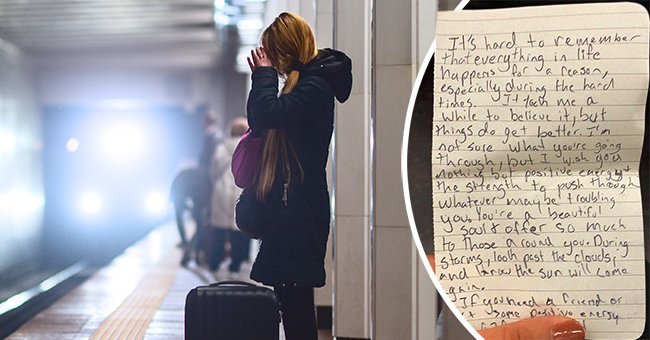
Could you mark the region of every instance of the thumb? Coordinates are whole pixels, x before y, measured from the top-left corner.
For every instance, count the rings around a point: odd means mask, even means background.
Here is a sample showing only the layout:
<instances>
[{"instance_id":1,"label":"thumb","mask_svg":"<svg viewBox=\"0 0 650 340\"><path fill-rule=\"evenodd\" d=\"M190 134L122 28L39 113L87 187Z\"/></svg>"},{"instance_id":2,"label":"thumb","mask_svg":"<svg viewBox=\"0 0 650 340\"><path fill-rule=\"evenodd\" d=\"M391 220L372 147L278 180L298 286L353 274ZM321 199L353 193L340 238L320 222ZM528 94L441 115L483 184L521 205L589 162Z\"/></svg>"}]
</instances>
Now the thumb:
<instances>
[{"instance_id":1,"label":"thumb","mask_svg":"<svg viewBox=\"0 0 650 340\"><path fill-rule=\"evenodd\" d=\"M585 331L581 324L572 318L553 316L548 316L544 317L537 317L523 320L492 328L479 331L479 334L487 340L526 340L530 339L541 340L584 340L585 336Z\"/></svg>"}]
</instances>

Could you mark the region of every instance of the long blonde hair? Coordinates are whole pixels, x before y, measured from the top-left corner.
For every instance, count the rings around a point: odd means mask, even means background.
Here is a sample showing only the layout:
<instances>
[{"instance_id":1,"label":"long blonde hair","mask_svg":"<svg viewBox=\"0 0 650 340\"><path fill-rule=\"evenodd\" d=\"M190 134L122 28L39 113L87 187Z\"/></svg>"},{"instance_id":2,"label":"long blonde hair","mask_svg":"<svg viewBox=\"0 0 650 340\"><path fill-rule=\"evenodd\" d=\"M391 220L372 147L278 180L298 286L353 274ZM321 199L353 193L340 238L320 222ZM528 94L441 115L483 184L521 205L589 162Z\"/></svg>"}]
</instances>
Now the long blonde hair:
<instances>
[{"instance_id":1,"label":"long blonde hair","mask_svg":"<svg viewBox=\"0 0 650 340\"><path fill-rule=\"evenodd\" d=\"M293 67L295 62L306 64L317 56L317 49L314 36L308 23L301 17L295 14L282 12L270 26L265 29L261 36L262 44L273 66L285 80L281 93L286 94L291 92L298 82L301 73ZM267 132L261 167L258 179L257 198L263 202L270 191L275 179L278 162L284 174L284 178L289 184L292 178L289 156L296 156L289 142L286 132L280 130L272 129ZM300 174L302 178L302 169L298 161Z\"/></svg>"}]
</instances>

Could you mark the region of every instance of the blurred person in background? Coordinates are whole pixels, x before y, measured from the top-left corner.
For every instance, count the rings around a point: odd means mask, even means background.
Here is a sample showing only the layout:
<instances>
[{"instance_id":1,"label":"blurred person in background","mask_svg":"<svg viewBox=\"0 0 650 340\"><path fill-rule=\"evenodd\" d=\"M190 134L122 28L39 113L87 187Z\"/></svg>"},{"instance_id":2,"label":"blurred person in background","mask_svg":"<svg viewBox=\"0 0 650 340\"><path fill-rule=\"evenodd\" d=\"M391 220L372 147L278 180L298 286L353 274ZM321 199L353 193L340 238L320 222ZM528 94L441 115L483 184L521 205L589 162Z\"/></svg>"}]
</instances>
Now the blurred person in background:
<instances>
[{"instance_id":1,"label":"blurred person in background","mask_svg":"<svg viewBox=\"0 0 650 340\"><path fill-rule=\"evenodd\" d=\"M216 147L223 141L223 131L219 128L217 120L218 116L216 112L207 104L201 104L196 109L196 114L203 116L203 126L202 124L203 133L201 149L198 158L198 168L201 172L203 182L207 191L207 205L206 216L202 225L200 237L194 245L201 256L197 258L197 263L201 265L209 265L214 241L214 236L207 227L207 216L210 212L210 202L212 198L213 181L210 175L210 170L212 166L213 158Z\"/></svg>"},{"instance_id":2,"label":"blurred person in background","mask_svg":"<svg viewBox=\"0 0 650 340\"><path fill-rule=\"evenodd\" d=\"M175 177L172 183L171 190L171 198L173 202L175 211L176 223L181 241L180 246L183 250L181 265L186 266L194 254L196 261L199 262L198 247L203 237L209 202L210 202L210 183L202 170L196 167L192 167L181 170ZM184 215L185 211L189 211L195 224L196 228L194 235L190 241L187 240Z\"/></svg>"},{"instance_id":3,"label":"blurred person in background","mask_svg":"<svg viewBox=\"0 0 650 340\"><path fill-rule=\"evenodd\" d=\"M209 175L214 153L217 146L223 140L223 134L217 124L217 115L208 105L200 105L196 111L203 116L203 128L204 134L198 162L198 168L204 172L207 178Z\"/></svg>"},{"instance_id":4,"label":"blurred person in background","mask_svg":"<svg viewBox=\"0 0 650 340\"><path fill-rule=\"evenodd\" d=\"M226 130L228 134L216 148L212 160L210 171L210 177L213 183L209 219L210 231L213 235L212 248L209 258L209 266L215 275L217 281L224 279L241 279L240 268L243 261L247 259L250 248L250 239L242 234L236 226L234 214L236 202L242 190L236 186L231 170L231 162L234 151L241 137L249 128L245 117L238 117L230 121ZM230 245L230 256L231 260L227 274L219 272L220 266L225 257L227 241Z\"/></svg>"},{"instance_id":5,"label":"blurred person in background","mask_svg":"<svg viewBox=\"0 0 650 340\"><path fill-rule=\"evenodd\" d=\"M181 241L179 245L183 250L181 263L184 267L193 256L198 265L204 263L205 254L210 252L209 242L206 238L205 228L209 211L212 192L212 184L209 173L216 146L221 142L222 134L217 125L216 114L208 105L200 105L196 110L197 114L203 115L203 133L201 149L198 156L198 165L183 169L176 175L172 183L171 198L174 204L176 223ZM188 242L184 216L185 211L189 211L196 226L192 239Z\"/></svg>"}]
</instances>

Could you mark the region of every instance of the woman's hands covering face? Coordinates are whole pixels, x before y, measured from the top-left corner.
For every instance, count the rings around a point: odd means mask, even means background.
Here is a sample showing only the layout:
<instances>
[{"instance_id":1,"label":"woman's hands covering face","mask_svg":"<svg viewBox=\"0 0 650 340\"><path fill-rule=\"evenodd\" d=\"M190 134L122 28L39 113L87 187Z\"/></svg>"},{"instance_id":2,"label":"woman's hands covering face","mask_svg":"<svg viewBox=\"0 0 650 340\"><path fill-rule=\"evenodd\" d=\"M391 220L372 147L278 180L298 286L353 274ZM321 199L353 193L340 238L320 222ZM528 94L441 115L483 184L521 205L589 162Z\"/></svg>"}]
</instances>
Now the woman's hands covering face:
<instances>
[{"instance_id":1,"label":"woman's hands covering face","mask_svg":"<svg viewBox=\"0 0 650 340\"><path fill-rule=\"evenodd\" d=\"M251 50L251 57L247 57L247 60L252 73L259 67L273 67L273 66L264 48L260 47Z\"/></svg>"}]
</instances>

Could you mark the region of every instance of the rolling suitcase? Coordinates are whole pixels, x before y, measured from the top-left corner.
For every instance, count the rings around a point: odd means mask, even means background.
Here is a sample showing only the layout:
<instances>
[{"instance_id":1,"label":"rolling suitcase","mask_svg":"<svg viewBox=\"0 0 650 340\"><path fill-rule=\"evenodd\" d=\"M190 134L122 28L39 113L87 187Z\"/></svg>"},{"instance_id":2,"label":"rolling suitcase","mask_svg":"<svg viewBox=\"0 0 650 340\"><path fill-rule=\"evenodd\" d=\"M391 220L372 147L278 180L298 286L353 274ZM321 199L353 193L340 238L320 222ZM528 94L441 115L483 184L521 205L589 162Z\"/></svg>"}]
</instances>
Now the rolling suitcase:
<instances>
[{"instance_id":1,"label":"rolling suitcase","mask_svg":"<svg viewBox=\"0 0 650 340\"><path fill-rule=\"evenodd\" d=\"M280 314L277 296L273 290L247 282L237 281L224 281L209 285L194 287L187 295L185 305L185 339L192 340L212 339L219 340L243 339L252 340L276 340L279 336L279 330Z\"/></svg>"}]
</instances>

